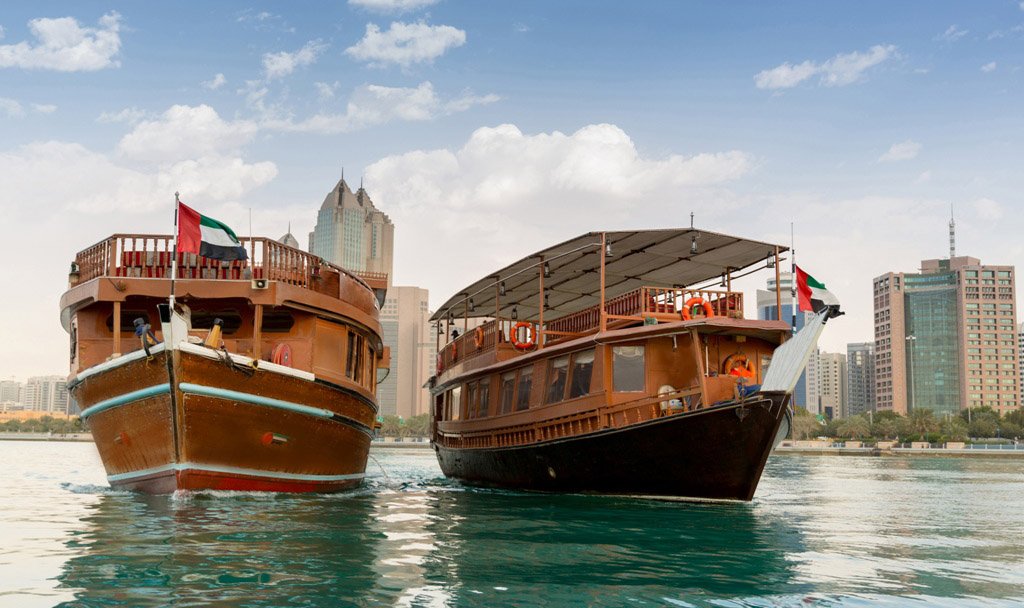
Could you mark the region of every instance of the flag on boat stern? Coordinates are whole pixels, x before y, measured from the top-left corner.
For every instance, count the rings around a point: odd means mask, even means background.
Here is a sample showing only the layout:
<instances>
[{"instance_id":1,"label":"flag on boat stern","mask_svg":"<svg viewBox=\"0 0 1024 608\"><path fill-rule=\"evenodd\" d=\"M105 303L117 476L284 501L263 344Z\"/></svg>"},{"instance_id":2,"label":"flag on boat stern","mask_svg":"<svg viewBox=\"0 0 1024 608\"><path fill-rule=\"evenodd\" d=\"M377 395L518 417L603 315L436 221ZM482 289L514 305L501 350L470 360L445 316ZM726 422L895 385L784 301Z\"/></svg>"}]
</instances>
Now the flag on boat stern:
<instances>
[{"instance_id":1,"label":"flag on boat stern","mask_svg":"<svg viewBox=\"0 0 1024 608\"><path fill-rule=\"evenodd\" d=\"M178 231L177 238L179 251L187 253L194 253L207 258L227 261L247 259L246 251L231 228L221 222L207 216L202 215L179 201L178 216Z\"/></svg>"},{"instance_id":2,"label":"flag on boat stern","mask_svg":"<svg viewBox=\"0 0 1024 608\"><path fill-rule=\"evenodd\" d=\"M804 312L812 311L816 314L827 307L832 307L838 315L839 301L833 294L826 289L825 285L797 266L796 268L799 311Z\"/></svg>"}]
</instances>

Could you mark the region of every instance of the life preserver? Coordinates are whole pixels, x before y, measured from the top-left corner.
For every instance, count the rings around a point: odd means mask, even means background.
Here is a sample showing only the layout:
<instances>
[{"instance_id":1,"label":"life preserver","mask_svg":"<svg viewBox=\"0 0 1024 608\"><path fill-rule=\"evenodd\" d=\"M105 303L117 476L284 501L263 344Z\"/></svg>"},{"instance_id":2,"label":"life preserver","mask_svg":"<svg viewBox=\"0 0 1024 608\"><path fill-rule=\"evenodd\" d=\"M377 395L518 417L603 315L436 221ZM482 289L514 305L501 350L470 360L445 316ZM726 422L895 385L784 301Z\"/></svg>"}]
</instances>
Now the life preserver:
<instances>
[{"instance_id":1,"label":"life preserver","mask_svg":"<svg viewBox=\"0 0 1024 608\"><path fill-rule=\"evenodd\" d=\"M436 354L436 373L439 374L442 372L443 366L443 358L441 353Z\"/></svg>"},{"instance_id":2,"label":"life preserver","mask_svg":"<svg viewBox=\"0 0 1024 608\"><path fill-rule=\"evenodd\" d=\"M286 343L279 343L273 348L271 358L272 363L287 367L291 367L291 363L292 355L290 346Z\"/></svg>"},{"instance_id":3,"label":"life preserver","mask_svg":"<svg viewBox=\"0 0 1024 608\"><path fill-rule=\"evenodd\" d=\"M743 378L752 378L756 375L756 370L752 362L743 353L735 353L727 358L723 364L722 369L722 373Z\"/></svg>"},{"instance_id":4,"label":"life preserver","mask_svg":"<svg viewBox=\"0 0 1024 608\"><path fill-rule=\"evenodd\" d=\"M714 310L710 303L700 297L692 297L685 303L681 314L683 320L692 320L692 308L698 305L702 307L705 317L710 317L714 316Z\"/></svg>"},{"instance_id":5,"label":"life preserver","mask_svg":"<svg viewBox=\"0 0 1024 608\"><path fill-rule=\"evenodd\" d=\"M534 325L531 323L522 321L517 323L512 327L510 340L514 347L521 350L526 350L534 346L536 337L536 331ZM523 341L518 340L518 330L521 328L527 328L527 339Z\"/></svg>"},{"instance_id":6,"label":"life preserver","mask_svg":"<svg viewBox=\"0 0 1024 608\"><path fill-rule=\"evenodd\" d=\"M474 343L475 347L479 350L483 347L484 339L484 332L482 328L478 326L474 331Z\"/></svg>"}]
</instances>

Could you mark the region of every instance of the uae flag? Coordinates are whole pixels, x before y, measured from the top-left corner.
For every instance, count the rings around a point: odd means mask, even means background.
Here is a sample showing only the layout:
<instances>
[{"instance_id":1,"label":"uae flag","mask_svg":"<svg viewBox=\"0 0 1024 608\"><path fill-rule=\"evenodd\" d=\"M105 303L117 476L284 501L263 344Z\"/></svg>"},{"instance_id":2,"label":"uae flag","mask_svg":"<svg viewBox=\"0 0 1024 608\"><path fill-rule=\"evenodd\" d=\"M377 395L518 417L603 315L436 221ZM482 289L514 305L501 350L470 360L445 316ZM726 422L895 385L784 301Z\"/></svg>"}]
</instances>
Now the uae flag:
<instances>
[{"instance_id":1,"label":"uae flag","mask_svg":"<svg viewBox=\"0 0 1024 608\"><path fill-rule=\"evenodd\" d=\"M833 294L826 289L825 285L814 278L797 266L796 269L799 310L803 312L810 311L817 313L829 306L834 307L838 312L839 301Z\"/></svg>"},{"instance_id":2,"label":"uae flag","mask_svg":"<svg viewBox=\"0 0 1024 608\"><path fill-rule=\"evenodd\" d=\"M179 201L178 206L178 251L197 254L206 258L229 261L247 259L247 254L232 229L226 225L212 218L202 215Z\"/></svg>"}]
</instances>

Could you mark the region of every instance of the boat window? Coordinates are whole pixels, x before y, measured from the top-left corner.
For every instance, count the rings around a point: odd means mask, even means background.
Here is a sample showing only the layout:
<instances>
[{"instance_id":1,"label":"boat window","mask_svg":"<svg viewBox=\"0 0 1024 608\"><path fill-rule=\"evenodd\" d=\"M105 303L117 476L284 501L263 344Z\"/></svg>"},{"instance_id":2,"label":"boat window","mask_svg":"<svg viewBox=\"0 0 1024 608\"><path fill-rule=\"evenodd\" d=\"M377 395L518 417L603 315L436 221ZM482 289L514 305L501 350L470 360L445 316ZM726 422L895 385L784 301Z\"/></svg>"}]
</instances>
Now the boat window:
<instances>
[{"instance_id":1,"label":"boat window","mask_svg":"<svg viewBox=\"0 0 1024 608\"><path fill-rule=\"evenodd\" d=\"M242 321L240 314L234 310L210 310L193 309L191 312L191 328L196 330L203 329L209 330L213 327L215 319L220 318L223 322L222 331L224 335L231 335L238 331Z\"/></svg>"},{"instance_id":2,"label":"boat window","mask_svg":"<svg viewBox=\"0 0 1024 608\"><path fill-rule=\"evenodd\" d=\"M479 382L477 393L478 400L477 417L487 417L489 414L489 396L490 380L486 379Z\"/></svg>"},{"instance_id":3,"label":"boat window","mask_svg":"<svg viewBox=\"0 0 1024 608\"><path fill-rule=\"evenodd\" d=\"M619 346L613 347L613 390L619 392L628 392L643 391L645 387L644 345L636 346Z\"/></svg>"},{"instance_id":4,"label":"boat window","mask_svg":"<svg viewBox=\"0 0 1024 608\"><path fill-rule=\"evenodd\" d=\"M346 363L346 376L350 379L360 382L363 362L363 337L354 333L349 333L348 340Z\"/></svg>"},{"instance_id":5,"label":"boat window","mask_svg":"<svg viewBox=\"0 0 1024 608\"><path fill-rule=\"evenodd\" d=\"M572 360L571 380L570 387L569 398L575 398L589 394L595 355L594 350L590 350L574 354Z\"/></svg>"},{"instance_id":6,"label":"boat window","mask_svg":"<svg viewBox=\"0 0 1024 608\"><path fill-rule=\"evenodd\" d=\"M515 386L515 372L507 372L501 376L500 399L499 414L505 414L511 412L513 404L513 397Z\"/></svg>"},{"instance_id":7,"label":"boat window","mask_svg":"<svg viewBox=\"0 0 1024 608\"><path fill-rule=\"evenodd\" d=\"M121 311L120 328L121 332L135 332L134 321L137 318L142 318L147 325L151 323L147 312L140 310L123 310ZM109 331L113 332L113 314L106 317L106 326ZM155 330L160 328L153 328Z\"/></svg>"},{"instance_id":8,"label":"boat window","mask_svg":"<svg viewBox=\"0 0 1024 608\"><path fill-rule=\"evenodd\" d=\"M373 391L375 389L376 361L376 354L373 347L369 345L368 350L366 372L364 384Z\"/></svg>"},{"instance_id":9,"label":"boat window","mask_svg":"<svg viewBox=\"0 0 1024 608\"><path fill-rule=\"evenodd\" d=\"M462 386L458 386L452 389L452 420L459 420L463 417L461 408L462 402L461 396L462 390Z\"/></svg>"},{"instance_id":10,"label":"boat window","mask_svg":"<svg viewBox=\"0 0 1024 608\"><path fill-rule=\"evenodd\" d=\"M532 386L532 367L527 367L520 370L517 387L516 411L521 411L529 408L530 395Z\"/></svg>"},{"instance_id":11,"label":"boat window","mask_svg":"<svg viewBox=\"0 0 1024 608\"><path fill-rule=\"evenodd\" d=\"M548 386L546 396L546 403L554 403L560 401L564 398L566 384L569 366L569 356L565 355L551 360L549 366L547 377Z\"/></svg>"},{"instance_id":12,"label":"boat window","mask_svg":"<svg viewBox=\"0 0 1024 608\"><path fill-rule=\"evenodd\" d=\"M289 332L294 325L295 319L290 313L282 311L269 311L265 310L262 317L261 326L261 331L265 333L282 333Z\"/></svg>"},{"instance_id":13,"label":"boat window","mask_svg":"<svg viewBox=\"0 0 1024 608\"><path fill-rule=\"evenodd\" d=\"M477 398L478 392L476 383L470 383L466 385L467 391L467 407L466 418L469 419L475 418L477 414Z\"/></svg>"}]
</instances>

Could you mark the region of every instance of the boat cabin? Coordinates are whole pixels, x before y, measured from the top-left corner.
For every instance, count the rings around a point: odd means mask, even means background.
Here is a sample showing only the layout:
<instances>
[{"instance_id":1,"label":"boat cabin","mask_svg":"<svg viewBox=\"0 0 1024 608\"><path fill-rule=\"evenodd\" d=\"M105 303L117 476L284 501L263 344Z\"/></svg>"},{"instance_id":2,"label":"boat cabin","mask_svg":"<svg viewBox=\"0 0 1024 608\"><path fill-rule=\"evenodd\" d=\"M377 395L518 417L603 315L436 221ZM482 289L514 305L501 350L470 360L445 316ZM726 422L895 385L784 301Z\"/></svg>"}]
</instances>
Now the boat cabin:
<instances>
[{"instance_id":1,"label":"boat cabin","mask_svg":"<svg viewBox=\"0 0 1024 608\"><path fill-rule=\"evenodd\" d=\"M225 262L179 252L174 283L175 300L190 320L189 341L204 342L217 322L220 335L214 347L231 354L247 356L256 361L268 361L301 370L332 383L356 387L368 395L376 394L377 369L389 366L389 353L382 343L378 315L387 285L387 275L349 272L308 253L267 238L240 238L249 259ZM152 331L151 343L163 341L156 306L167 301L172 283L173 236L167 235L116 234L78 253L69 273L69 288L61 299L62 323L70 335L70 359L72 375L143 348L140 325Z\"/></svg>"}]
</instances>

